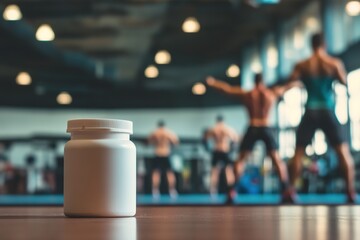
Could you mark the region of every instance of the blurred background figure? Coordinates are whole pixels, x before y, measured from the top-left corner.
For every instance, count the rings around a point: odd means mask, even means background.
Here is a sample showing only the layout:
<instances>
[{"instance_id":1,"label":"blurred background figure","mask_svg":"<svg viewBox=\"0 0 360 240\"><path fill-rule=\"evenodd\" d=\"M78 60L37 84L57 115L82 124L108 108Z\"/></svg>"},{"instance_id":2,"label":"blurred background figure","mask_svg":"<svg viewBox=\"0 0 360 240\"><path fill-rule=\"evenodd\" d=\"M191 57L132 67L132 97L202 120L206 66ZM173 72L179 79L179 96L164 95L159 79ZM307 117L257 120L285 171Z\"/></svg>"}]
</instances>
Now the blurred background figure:
<instances>
[{"instance_id":1,"label":"blurred background figure","mask_svg":"<svg viewBox=\"0 0 360 240\"><path fill-rule=\"evenodd\" d=\"M317 129L321 129L325 134L330 144L334 148L344 172L346 187L347 201L354 204L356 196L354 181L355 174L354 167L354 163L347 142L344 137L343 130L335 114L335 99L333 85L333 81L339 81L342 85L347 85L347 75L341 60L333 57L328 54L325 47L325 41L321 33L316 33L311 38L311 43L313 54L307 59L297 64L294 69L290 77L290 83L301 80L304 85L308 95L306 105L306 109L297 131L296 146L295 155L291 164L291 181L293 187L300 174L302 167L302 160L305 153L305 149L310 143ZM295 192L294 186L289 192Z\"/></svg>"},{"instance_id":2,"label":"blurred background figure","mask_svg":"<svg viewBox=\"0 0 360 240\"><path fill-rule=\"evenodd\" d=\"M13 168L5 152L6 148L5 149L5 144L1 143L0 144L0 194L6 194L8 191L6 184L7 184L8 179L10 179L12 175L12 170Z\"/></svg>"},{"instance_id":3,"label":"blurred background figure","mask_svg":"<svg viewBox=\"0 0 360 240\"><path fill-rule=\"evenodd\" d=\"M244 136L239 150L239 154L234 167L235 170L236 182L231 182L229 186L227 203L233 203L236 194L236 190L234 185L244 172L246 164L245 162L251 153L256 142L260 140L265 143L267 153L275 165L280 177L282 191L287 190L288 184L288 175L286 166L279 156L277 143L271 131L269 120L270 112L271 108L275 105L277 99L284 94L285 91L292 86L279 87L272 89L269 88L264 85L262 74L256 74L254 79L255 83L255 87L251 90L247 91L237 86L232 86L222 81L217 80L212 77L208 77L206 81L209 86L223 93L238 99L243 103L247 110L249 115L249 126ZM283 195L283 201L287 201L287 196Z\"/></svg>"},{"instance_id":4,"label":"blurred background figure","mask_svg":"<svg viewBox=\"0 0 360 240\"><path fill-rule=\"evenodd\" d=\"M152 191L153 197L158 198L160 195L160 190L159 190L161 178L161 173L165 172L167 177L168 183L169 193L172 198L177 197L176 182L176 178L174 172L172 171L170 162L171 146L179 144L178 137L170 130L165 127L165 123L162 119L158 123L158 128L153 132L152 132L148 138L149 143L154 146L155 150L155 156L153 159L152 185Z\"/></svg>"},{"instance_id":5,"label":"blurred background figure","mask_svg":"<svg viewBox=\"0 0 360 240\"><path fill-rule=\"evenodd\" d=\"M234 183L234 176L232 164L232 160L230 159L229 152L233 149L230 147L238 142L238 135L234 129L229 126L225 124L223 116L218 115L216 119L216 124L210 129L206 131L205 136L205 140L212 140L214 143L212 155L211 166L212 166L210 180L210 194L215 197L218 192L218 182L220 173L222 169L225 169L225 173L227 184Z\"/></svg>"},{"instance_id":6,"label":"blurred background figure","mask_svg":"<svg viewBox=\"0 0 360 240\"><path fill-rule=\"evenodd\" d=\"M25 160L26 184L26 192L30 194L33 194L37 192L42 182L42 175L41 175L39 170L36 166L36 157L33 155L28 155Z\"/></svg>"},{"instance_id":7,"label":"blurred background figure","mask_svg":"<svg viewBox=\"0 0 360 240\"><path fill-rule=\"evenodd\" d=\"M55 190L55 194L63 194L64 172L64 156L62 155L58 156L56 156L56 160L55 161L56 165L55 168L55 183L56 187Z\"/></svg>"}]
</instances>

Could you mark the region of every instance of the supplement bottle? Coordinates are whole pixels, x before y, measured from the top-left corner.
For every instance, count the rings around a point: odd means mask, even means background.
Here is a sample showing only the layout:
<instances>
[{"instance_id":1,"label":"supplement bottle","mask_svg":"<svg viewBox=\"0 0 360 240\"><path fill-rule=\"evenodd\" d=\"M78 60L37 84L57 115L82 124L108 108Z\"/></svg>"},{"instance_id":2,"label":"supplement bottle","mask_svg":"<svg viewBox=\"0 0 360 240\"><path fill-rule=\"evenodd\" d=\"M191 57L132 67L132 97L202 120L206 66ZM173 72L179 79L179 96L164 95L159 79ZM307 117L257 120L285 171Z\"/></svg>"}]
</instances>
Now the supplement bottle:
<instances>
[{"instance_id":1,"label":"supplement bottle","mask_svg":"<svg viewBox=\"0 0 360 240\"><path fill-rule=\"evenodd\" d=\"M71 133L71 140L65 144L64 167L64 212L66 216L70 216L119 217L134 216L136 212L136 147L130 140L130 135L133 131L132 122L123 120L101 119L77 119L68 121L67 132Z\"/></svg>"}]
</instances>

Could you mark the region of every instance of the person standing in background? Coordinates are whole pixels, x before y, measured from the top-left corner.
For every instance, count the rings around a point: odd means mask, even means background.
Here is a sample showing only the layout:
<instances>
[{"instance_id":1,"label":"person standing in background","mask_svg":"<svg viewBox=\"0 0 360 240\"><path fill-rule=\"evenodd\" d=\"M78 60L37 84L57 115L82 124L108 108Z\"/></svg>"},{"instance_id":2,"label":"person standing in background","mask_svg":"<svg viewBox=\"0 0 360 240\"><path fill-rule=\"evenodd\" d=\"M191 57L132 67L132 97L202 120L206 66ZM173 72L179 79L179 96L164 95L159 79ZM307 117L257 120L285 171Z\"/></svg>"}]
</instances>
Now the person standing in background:
<instances>
[{"instance_id":1,"label":"person standing in background","mask_svg":"<svg viewBox=\"0 0 360 240\"><path fill-rule=\"evenodd\" d=\"M168 183L170 196L173 198L177 197L176 182L176 178L174 173L171 168L170 162L171 146L179 144L179 140L177 136L170 130L165 127L165 122L161 120L158 123L158 128L153 132L152 132L148 138L149 143L154 146L155 150L155 156L153 161L152 182L152 191L153 197L158 198L160 195L160 190L159 190L161 178L161 171L166 172Z\"/></svg>"},{"instance_id":2,"label":"person standing in background","mask_svg":"<svg viewBox=\"0 0 360 240\"><path fill-rule=\"evenodd\" d=\"M288 202L289 200L287 195L288 181L288 173L286 165L279 156L277 144L271 130L269 121L271 108L274 106L279 97L283 95L288 88L293 87L290 85L281 87L269 88L264 84L262 74L256 74L254 80L255 86L252 90L247 91L238 86L232 86L222 81L217 80L212 77L208 77L206 81L209 86L223 93L234 97L243 103L249 114L249 126L242 140L239 151L238 157L234 165L235 177L235 181L228 185L227 204L233 204L236 193L235 183L240 179L244 172L247 158L251 153L256 142L260 140L263 141L266 147L267 154L271 159L275 166L280 178L282 195L282 202Z\"/></svg>"},{"instance_id":3,"label":"person standing in background","mask_svg":"<svg viewBox=\"0 0 360 240\"><path fill-rule=\"evenodd\" d=\"M213 150L211 163L212 167L210 179L210 192L211 196L215 196L217 194L219 175L222 168L225 168L225 173L227 184L234 183L234 174L232 166L232 162L229 157L229 153L231 149L231 144L238 143L238 136L235 130L226 125L222 116L220 114L216 120L217 122L214 127L208 130L205 135L205 140L213 140L215 145Z\"/></svg>"},{"instance_id":4,"label":"person standing in background","mask_svg":"<svg viewBox=\"0 0 360 240\"><path fill-rule=\"evenodd\" d=\"M0 195L2 194L6 194L8 191L6 184L6 183L10 176L11 178L13 168L6 154L5 153L5 148L6 150L5 144L0 143Z\"/></svg>"},{"instance_id":5,"label":"person standing in background","mask_svg":"<svg viewBox=\"0 0 360 240\"><path fill-rule=\"evenodd\" d=\"M300 81L302 82L307 92L308 96L305 108L306 109L296 133L296 145L295 154L290 165L290 175L291 185L289 189L290 194L295 195L295 181L300 176L302 167L302 159L305 154L305 147L310 144L316 130L321 129L325 134L327 139L334 149L338 157L340 164L343 169L346 185L347 203L355 203L356 194L354 183L355 172L354 167L354 162L350 152L349 147L345 139L339 122L335 114L335 98L333 86L333 82L337 80L342 84L346 86L347 82L347 75L341 60L331 56L326 52L325 41L322 34L318 33L313 35L311 39L313 54L307 59L297 64L294 69L290 77L289 84Z\"/></svg>"}]
</instances>

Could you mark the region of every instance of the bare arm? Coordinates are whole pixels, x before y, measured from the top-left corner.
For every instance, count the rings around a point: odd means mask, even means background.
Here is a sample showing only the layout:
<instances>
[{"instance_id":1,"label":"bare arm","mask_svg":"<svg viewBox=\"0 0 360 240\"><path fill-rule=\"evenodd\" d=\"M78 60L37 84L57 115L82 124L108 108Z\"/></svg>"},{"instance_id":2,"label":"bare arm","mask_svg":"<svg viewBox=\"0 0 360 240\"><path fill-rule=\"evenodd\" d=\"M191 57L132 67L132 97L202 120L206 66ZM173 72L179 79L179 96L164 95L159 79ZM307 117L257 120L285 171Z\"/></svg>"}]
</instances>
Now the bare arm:
<instances>
[{"instance_id":1,"label":"bare arm","mask_svg":"<svg viewBox=\"0 0 360 240\"><path fill-rule=\"evenodd\" d=\"M336 73L336 78L338 79L341 84L346 85L347 83L347 74L344 66L341 60L337 60L336 65L336 70L335 75Z\"/></svg>"},{"instance_id":2,"label":"bare arm","mask_svg":"<svg viewBox=\"0 0 360 240\"><path fill-rule=\"evenodd\" d=\"M229 84L228 84L225 82L217 80L214 78L210 76L211 77L207 77L206 81L207 85L223 93L234 96L243 96L246 92L241 88L236 86L232 86Z\"/></svg>"},{"instance_id":3,"label":"bare arm","mask_svg":"<svg viewBox=\"0 0 360 240\"><path fill-rule=\"evenodd\" d=\"M296 81L288 81L285 85L277 86L276 86L272 88L271 89L275 96L278 98L284 95L285 93L285 92L294 87L303 87L302 83L298 80L294 80Z\"/></svg>"},{"instance_id":4,"label":"bare arm","mask_svg":"<svg viewBox=\"0 0 360 240\"><path fill-rule=\"evenodd\" d=\"M294 68L289 78L284 85L280 86L275 86L277 87L272 88L273 93L277 96L275 97L279 97L283 96L286 91L294 87L302 87L302 83L300 82L301 74L301 69L300 64L297 64Z\"/></svg>"},{"instance_id":5,"label":"bare arm","mask_svg":"<svg viewBox=\"0 0 360 240\"><path fill-rule=\"evenodd\" d=\"M291 83L292 82L299 81L301 77L301 66L302 65L299 64L295 65L295 66L287 82Z\"/></svg>"}]
</instances>

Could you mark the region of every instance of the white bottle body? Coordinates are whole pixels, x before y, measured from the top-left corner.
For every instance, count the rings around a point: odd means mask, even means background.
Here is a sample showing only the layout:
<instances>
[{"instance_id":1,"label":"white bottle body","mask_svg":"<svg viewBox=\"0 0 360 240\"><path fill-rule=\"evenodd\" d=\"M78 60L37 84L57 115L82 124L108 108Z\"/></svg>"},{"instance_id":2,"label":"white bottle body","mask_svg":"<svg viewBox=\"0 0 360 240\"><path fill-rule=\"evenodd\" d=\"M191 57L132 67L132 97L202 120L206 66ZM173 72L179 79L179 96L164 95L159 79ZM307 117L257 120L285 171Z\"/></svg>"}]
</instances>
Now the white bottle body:
<instances>
[{"instance_id":1,"label":"white bottle body","mask_svg":"<svg viewBox=\"0 0 360 240\"><path fill-rule=\"evenodd\" d=\"M106 217L119 217L134 216L136 212L136 147L129 139L129 134L115 132L92 131L81 133L72 133L72 139L65 145L64 166L64 212L66 216L83 216Z\"/></svg>"}]
</instances>

